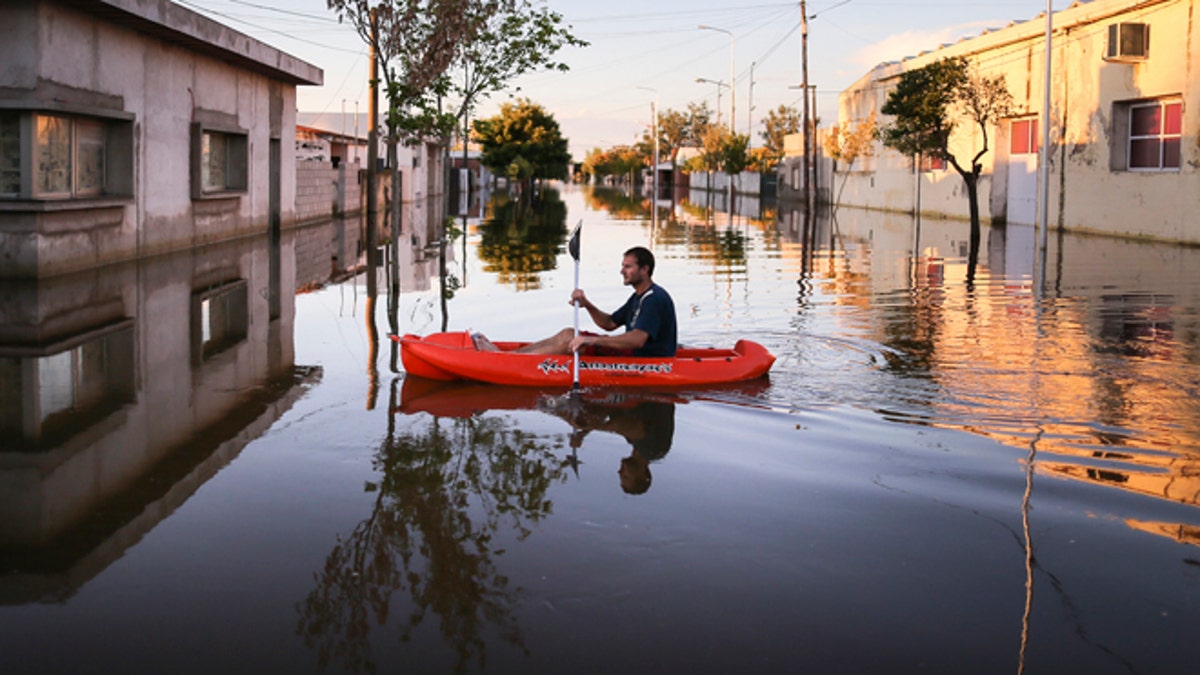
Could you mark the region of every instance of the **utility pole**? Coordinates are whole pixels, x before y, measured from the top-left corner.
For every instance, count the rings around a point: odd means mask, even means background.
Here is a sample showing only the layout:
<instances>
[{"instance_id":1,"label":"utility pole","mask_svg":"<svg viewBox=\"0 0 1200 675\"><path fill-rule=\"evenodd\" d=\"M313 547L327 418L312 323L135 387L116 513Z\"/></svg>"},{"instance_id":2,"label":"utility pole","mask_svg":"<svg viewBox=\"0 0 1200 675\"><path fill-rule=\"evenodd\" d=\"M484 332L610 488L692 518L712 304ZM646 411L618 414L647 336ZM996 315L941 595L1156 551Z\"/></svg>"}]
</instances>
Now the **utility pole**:
<instances>
[{"instance_id":1,"label":"utility pole","mask_svg":"<svg viewBox=\"0 0 1200 675\"><path fill-rule=\"evenodd\" d=\"M1049 217L1049 170L1048 155L1050 151L1051 111L1052 45L1053 23L1051 0L1046 1L1046 13L1043 94L1044 92L1043 109L1041 117L1042 132L1038 194L1040 210L1038 219L1041 225L1040 240L1038 245L1039 257L1034 266L1040 273L1038 292L1042 292L1047 276L1046 272Z\"/></svg>"},{"instance_id":2,"label":"utility pole","mask_svg":"<svg viewBox=\"0 0 1200 675\"><path fill-rule=\"evenodd\" d=\"M747 150L751 149L753 145L752 133L753 127L752 117L753 105L753 91L755 83L754 78L754 69L757 62L752 62L750 69L749 88L749 97L747 108L747 135L748 137Z\"/></svg>"},{"instance_id":3,"label":"utility pole","mask_svg":"<svg viewBox=\"0 0 1200 675\"><path fill-rule=\"evenodd\" d=\"M374 299L377 295L376 280L375 276L377 265L377 239L376 222L378 214L378 201L377 197L378 179L377 171L378 157L378 54L376 46L378 42L377 24L374 9L370 13L371 37L369 53L369 85L368 136L366 228L365 240L367 269L367 289L368 297ZM368 322L373 320L368 316Z\"/></svg>"},{"instance_id":4,"label":"utility pole","mask_svg":"<svg viewBox=\"0 0 1200 675\"><path fill-rule=\"evenodd\" d=\"M813 214L813 201L811 171L813 162L811 155L811 142L808 71L807 54L808 28L808 20L805 0L800 0L801 20L801 53L803 108L803 161L802 165L804 176L805 208L806 218L811 218Z\"/></svg>"}]
</instances>

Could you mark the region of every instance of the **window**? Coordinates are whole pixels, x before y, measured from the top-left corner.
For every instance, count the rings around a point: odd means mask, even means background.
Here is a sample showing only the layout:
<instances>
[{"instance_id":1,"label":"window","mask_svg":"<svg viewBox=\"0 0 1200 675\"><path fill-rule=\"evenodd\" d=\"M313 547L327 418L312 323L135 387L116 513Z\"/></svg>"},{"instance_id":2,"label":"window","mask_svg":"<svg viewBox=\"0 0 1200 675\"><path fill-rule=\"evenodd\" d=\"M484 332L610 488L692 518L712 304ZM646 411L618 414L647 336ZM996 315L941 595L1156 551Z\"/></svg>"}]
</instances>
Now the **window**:
<instances>
[{"instance_id":1,"label":"window","mask_svg":"<svg viewBox=\"0 0 1200 675\"><path fill-rule=\"evenodd\" d=\"M20 120L20 115L12 111L0 111L0 195L9 196L19 195L21 183Z\"/></svg>"},{"instance_id":2,"label":"window","mask_svg":"<svg viewBox=\"0 0 1200 675\"><path fill-rule=\"evenodd\" d=\"M947 161L944 157L928 155L920 155L920 172L946 171L947 166Z\"/></svg>"},{"instance_id":3,"label":"window","mask_svg":"<svg viewBox=\"0 0 1200 675\"><path fill-rule=\"evenodd\" d=\"M0 197L33 200L63 200L132 195L132 124L129 120L82 116L56 112L0 110Z\"/></svg>"},{"instance_id":4,"label":"window","mask_svg":"<svg viewBox=\"0 0 1200 675\"><path fill-rule=\"evenodd\" d=\"M236 280L193 294L193 363L200 364L247 339L249 319L248 286L246 280Z\"/></svg>"},{"instance_id":5,"label":"window","mask_svg":"<svg viewBox=\"0 0 1200 675\"><path fill-rule=\"evenodd\" d=\"M25 451L54 447L104 419L135 398L134 322L130 319L120 319L88 331L54 339L50 342L29 344L20 347L20 356L0 355L0 379L5 381L7 394L15 396L11 402L6 398L0 408L0 451Z\"/></svg>"},{"instance_id":6,"label":"window","mask_svg":"<svg viewBox=\"0 0 1200 675\"><path fill-rule=\"evenodd\" d=\"M241 193L247 191L248 161L248 148L247 135L245 130L213 128L197 124L193 130L193 199L228 196L232 193Z\"/></svg>"},{"instance_id":7,"label":"window","mask_svg":"<svg viewBox=\"0 0 1200 675\"><path fill-rule=\"evenodd\" d=\"M1010 145L1010 155L1036 154L1040 148L1039 125L1037 118L1016 119L1011 122Z\"/></svg>"},{"instance_id":8,"label":"window","mask_svg":"<svg viewBox=\"0 0 1200 675\"><path fill-rule=\"evenodd\" d=\"M1177 170L1181 165L1181 128L1182 104L1179 100L1167 101L1156 101L1131 105L1129 109L1129 122L1128 169L1138 171Z\"/></svg>"}]
</instances>

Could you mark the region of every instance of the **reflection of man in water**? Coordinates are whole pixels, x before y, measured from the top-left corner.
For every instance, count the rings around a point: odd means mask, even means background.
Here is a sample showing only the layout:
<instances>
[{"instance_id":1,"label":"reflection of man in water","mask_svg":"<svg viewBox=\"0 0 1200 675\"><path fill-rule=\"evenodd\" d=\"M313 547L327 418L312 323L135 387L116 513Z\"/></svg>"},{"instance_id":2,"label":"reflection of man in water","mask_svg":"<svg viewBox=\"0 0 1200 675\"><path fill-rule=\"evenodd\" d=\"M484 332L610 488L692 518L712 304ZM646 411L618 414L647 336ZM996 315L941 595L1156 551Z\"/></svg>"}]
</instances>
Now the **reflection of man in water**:
<instances>
[{"instance_id":1,"label":"reflection of man in water","mask_svg":"<svg viewBox=\"0 0 1200 675\"><path fill-rule=\"evenodd\" d=\"M652 481L650 463L662 459L671 448L674 430L674 403L660 400L635 398L616 403L608 401L600 402L580 400L576 409L559 411L575 427L579 436L572 439L574 445L589 431L596 430L617 433L624 437L632 446L631 454L621 460L618 472L622 489L629 494L642 494L648 490Z\"/></svg>"}]
</instances>

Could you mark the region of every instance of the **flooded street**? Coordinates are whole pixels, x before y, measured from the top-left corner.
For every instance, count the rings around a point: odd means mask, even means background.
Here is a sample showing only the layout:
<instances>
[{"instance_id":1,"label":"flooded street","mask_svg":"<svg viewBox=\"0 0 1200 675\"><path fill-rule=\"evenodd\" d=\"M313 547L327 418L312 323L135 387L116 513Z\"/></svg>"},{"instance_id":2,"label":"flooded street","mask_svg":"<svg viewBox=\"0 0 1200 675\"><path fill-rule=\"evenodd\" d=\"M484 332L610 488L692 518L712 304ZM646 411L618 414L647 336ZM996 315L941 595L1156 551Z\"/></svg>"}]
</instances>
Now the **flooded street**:
<instances>
[{"instance_id":1,"label":"flooded street","mask_svg":"<svg viewBox=\"0 0 1200 675\"><path fill-rule=\"evenodd\" d=\"M393 354L385 295L369 310L363 276L352 272L358 225L341 223L286 234L274 258L265 242L248 243L3 291L4 300L41 320L87 310L91 332L37 353L3 353L4 443L0 448L0 662L5 673L118 672L612 672L1165 673L1190 671L1200 657L1200 339L1200 249L1051 233L1045 289L1034 284L1035 236L1028 228L986 228L975 278L967 279L967 224L843 208L810 230L790 207L739 206L737 216L696 192L652 217L640 201L615 191L558 185L528 211L501 196L446 247L446 275L425 237L402 238L397 320L401 333L474 330L500 340L533 340L570 325L574 268L565 246L572 226L583 221L580 285L606 311L625 301L619 270L623 250L644 244L658 257L654 280L672 293L685 345L730 347L739 337L759 341L778 357L769 377L736 385L680 390L586 390L579 393L406 379ZM646 473L632 490L625 476L639 461Z\"/></svg>"}]
</instances>

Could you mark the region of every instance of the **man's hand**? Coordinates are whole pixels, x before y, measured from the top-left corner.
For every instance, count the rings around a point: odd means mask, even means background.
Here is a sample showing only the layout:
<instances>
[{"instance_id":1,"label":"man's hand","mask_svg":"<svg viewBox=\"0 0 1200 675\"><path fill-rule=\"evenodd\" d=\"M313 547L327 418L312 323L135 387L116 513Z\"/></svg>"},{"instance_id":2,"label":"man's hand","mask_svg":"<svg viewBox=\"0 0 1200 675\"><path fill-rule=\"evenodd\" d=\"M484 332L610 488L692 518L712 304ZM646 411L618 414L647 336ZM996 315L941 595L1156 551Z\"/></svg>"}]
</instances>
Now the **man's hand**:
<instances>
[{"instance_id":1,"label":"man's hand","mask_svg":"<svg viewBox=\"0 0 1200 675\"><path fill-rule=\"evenodd\" d=\"M570 343L570 350L573 352L579 351L584 346L596 344L597 336L592 336L580 335L573 338Z\"/></svg>"},{"instance_id":2,"label":"man's hand","mask_svg":"<svg viewBox=\"0 0 1200 675\"><path fill-rule=\"evenodd\" d=\"M583 290L577 288L572 292L569 304L575 304L577 301L581 307L587 308L590 304Z\"/></svg>"}]
</instances>

